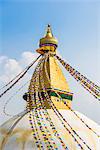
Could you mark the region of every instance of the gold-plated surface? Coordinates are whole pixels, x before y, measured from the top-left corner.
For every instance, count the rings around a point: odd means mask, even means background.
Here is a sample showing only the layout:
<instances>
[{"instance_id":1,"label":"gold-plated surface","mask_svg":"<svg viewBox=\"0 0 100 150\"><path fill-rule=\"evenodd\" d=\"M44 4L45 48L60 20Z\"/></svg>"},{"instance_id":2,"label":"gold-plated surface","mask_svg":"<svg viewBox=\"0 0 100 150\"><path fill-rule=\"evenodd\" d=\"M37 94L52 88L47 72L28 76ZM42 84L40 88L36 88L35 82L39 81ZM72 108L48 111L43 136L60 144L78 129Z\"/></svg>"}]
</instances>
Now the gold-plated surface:
<instances>
[{"instance_id":1,"label":"gold-plated surface","mask_svg":"<svg viewBox=\"0 0 100 150\"><path fill-rule=\"evenodd\" d=\"M51 91L49 90L59 93L60 90L63 94L68 93L70 93L71 92L69 88L69 86L60 67L58 64L57 60L55 59L53 55L48 54L48 60L47 58L43 64L42 71L42 77L44 82L44 86L46 90L47 91ZM62 102L61 97L50 96L50 98L58 110L59 109L68 109L68 107L63 103L65 102ZM39 89L40 93L44 91L43 90L41 79L38 84L39 84ZM72 101L68 99L64 99L63 97L63 101L65 101L66 101L68 106L71 107L71 105ZM49 108L50 110L50 105L46 99L45 97L46 102L45 100L44 104L48 110ZM30 89L34 88L33 87L33 84L35 83L31 82L30 85ZM34 76L33 77L34 79Z\"/></svg>"},{"instance_id":2,"label":"gold-plated surface","mask_svg":"<svg viewBox=\"0 0 100 150\"><path fill-rule=\"evenodd\" d=\"M49 52L53 52L51 53L56 54L56 50L54 46L42 46L35 51L41 54L42 54Z\"/></svg>"},{"instance_id":3,"label":"gold-plated surface","mask_svg":"<svg viewBox=\"0 0 100 150\"><path fill-rule=\"evenodd\" d=\"M52 89L57 89L63 91L70 92L70 90L67 82L61 70L59 65L58 65L57 61L54 57L53 55L49 55L48 61L47 59L43 66L43 77L45 81L44 84L45 88L47 89L51 88ZM41 46L40 47L40 48L36 50L39 53L45 55L45 53L49 53L54 54L56 53L56 49L54 45L52 44L58 45L58 42L54 36L53 38L53 36L50 25L48 25L46 35L44 38L40 39L40 45L43 45ZM68 109L63 103L62 101L58 101L58 98L53 96L51 96L51 99L55 105L56 105L57 109ZM66 99L68 105L71 107L71 101ZM46 107L49 108L51 107L49 105L46 101L45 103ZM41 82L39 83L40 85L40 90L42 89ZM50 79L49 81L47 75L47 73ZM53 45L50 45L51 44Z\"/></svg>"},{"instance_id":4,"label":"gold-plated surface","mask_svg":"<svg viewBox=\"0 0 100 150\"><path fill-rule=\"evenodd\" d=\"M69 86L65 78L61 69L60 68L60 67L57 62L55 58L51 56L49 57L50 69L50 75L51 87L55 89L57 89L68 92L71 92L69 88ZM58 110L59 109L68 109L64 104L62 101L58 101L57 102L58 98L54 98L53 95L51 98ZM70 100L66 100L68 105L71 107L71 101Z\"/></svg>"},{"instance_id":5,"label":"gold-plated surface","mask_svg":"<svg viewBox=\"0 0 100 150\"><path fill-rule=\"evenodd\" d=\"M47 44L51 43L52 44L56 44L57 46L58 42L57 39L54 37L53 36L50 25L48 25L47 29L46 36L40 39L40 44Z\"/></svg>"},{"instance_id":6,"label":"gold-plated surface","mask_svg":"<svg viewBox=\"0 0 100 150\"><path fill-rule=\"evenodd\" d=\"M39 44L40 48L36 50L38 53L43 54L48 52L49 51L55 53L56 53L56 50L58 43L57 39L53 36L50 25L48 25L47 30L45 37L41 38Z\"/></svg>"},{"instance_id":7,"label":"gold-plated surface","mask_svg":"<svg viewBox=\"0 0 100 150\"><path fill-rule=\"evenodd\" d=\"M69 86L67 82L61 69L57 61L54 57L50 56L49 58L50 70L50 74L51 86L56 89L59 89L63 91L71 92L69 88Z\"/></svg>"}]
</instances>

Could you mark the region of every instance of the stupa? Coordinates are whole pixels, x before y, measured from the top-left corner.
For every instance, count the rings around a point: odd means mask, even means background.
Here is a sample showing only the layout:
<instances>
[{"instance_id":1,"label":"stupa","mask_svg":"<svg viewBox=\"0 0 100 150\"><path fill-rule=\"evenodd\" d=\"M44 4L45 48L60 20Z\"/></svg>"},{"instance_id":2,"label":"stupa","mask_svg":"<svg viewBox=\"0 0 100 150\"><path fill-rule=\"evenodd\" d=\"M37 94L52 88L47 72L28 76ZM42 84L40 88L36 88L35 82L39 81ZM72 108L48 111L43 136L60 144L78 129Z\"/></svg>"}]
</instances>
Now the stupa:
<instances>
[{"instance_id":1,"label":"stupa","mask_svg":"<svg viewBox=\"0 0 100 150\"><path fill-rule=\"evenodd\" d=\"M72 107L73 94L70 89L67 80L66 80L56 57L56 53L58 45L57 39L53 36L50 25L48 25L45 37L40 39L39 47L36 51L40 54L41 57L32 76L29 87L28 92L25 93L23 97L26 102L26 109L19 114L13 117L0 126L0 150L81 150L79 149L86 150L100 150L100 126L96 123L82 114L78 112L73 110ZM65 65L64 62L61 63ZM83 79L82 82L83 84Z\"/></svg>"}]
</instances>

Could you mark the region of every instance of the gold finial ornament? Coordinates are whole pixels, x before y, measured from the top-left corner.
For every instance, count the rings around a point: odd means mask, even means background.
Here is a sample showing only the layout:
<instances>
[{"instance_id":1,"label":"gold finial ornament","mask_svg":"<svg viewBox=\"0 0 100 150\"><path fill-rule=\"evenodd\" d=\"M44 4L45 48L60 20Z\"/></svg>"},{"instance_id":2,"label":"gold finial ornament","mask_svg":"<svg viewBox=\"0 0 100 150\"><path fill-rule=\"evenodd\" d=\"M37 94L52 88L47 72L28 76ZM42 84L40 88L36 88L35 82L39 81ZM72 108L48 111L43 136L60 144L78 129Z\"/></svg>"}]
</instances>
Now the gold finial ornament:
<instances>
[{"instance_id":1,"label":"gold finial ornament","mask_svg":"<svg viewBox=\"0 0 100 150\"><path fill-rule=\"evenodd\" d=\"M49 23L48 25L46 35L45 37L40 40L40 43L42 39L47 38L52 38L53 36L51 29L51 27Z\"/></svg>"},{"instance_id":2,"label":"gold finial ornament","mask_svg":"<svg viewBox=\"0 0 100 150\"><path fill-rule=\"evenodd\" d=\"M58 43L58 42L56 38L54 37L53 36L50 25L48 25L47 29L46 36L41 39L40 40L40 46L43 44L50 44L48 43L52 44L55 44L57 47Z\"/></svg>"},{"instance_id":3,"label":"gold finial ornament","mask_svg":"<svg viewBox=\"0 0 100 150\"><path fill-rule=\"evenodd\" d=\"M46 33L45 37L41 38L40 41L39 46L40 48L36 50L38 53L43 54L49 51L53 53L56 53L56 49L58 45L58 43L57 39L53 36L51 28L52 27L48 24Z\"/></svg>"}]
</instances>

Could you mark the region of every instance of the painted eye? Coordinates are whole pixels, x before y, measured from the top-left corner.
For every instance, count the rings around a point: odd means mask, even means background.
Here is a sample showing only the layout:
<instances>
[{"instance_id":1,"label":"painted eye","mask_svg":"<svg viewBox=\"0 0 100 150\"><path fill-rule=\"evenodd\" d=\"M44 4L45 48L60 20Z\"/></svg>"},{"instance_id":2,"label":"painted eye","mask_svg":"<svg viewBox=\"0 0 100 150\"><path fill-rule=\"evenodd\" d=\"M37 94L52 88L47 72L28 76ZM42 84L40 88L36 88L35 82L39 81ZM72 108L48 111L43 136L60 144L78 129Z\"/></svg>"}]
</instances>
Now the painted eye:
<instances>
[{"instance_id":1,"label":"painted eye","mask_svg":"<svg viewBox=\"0 0 100 150\"><path fill-rule=\"evenodd\" d=\"M56 101L59 102L61 100L57 98Z\"/></svg>"}]
</instances>

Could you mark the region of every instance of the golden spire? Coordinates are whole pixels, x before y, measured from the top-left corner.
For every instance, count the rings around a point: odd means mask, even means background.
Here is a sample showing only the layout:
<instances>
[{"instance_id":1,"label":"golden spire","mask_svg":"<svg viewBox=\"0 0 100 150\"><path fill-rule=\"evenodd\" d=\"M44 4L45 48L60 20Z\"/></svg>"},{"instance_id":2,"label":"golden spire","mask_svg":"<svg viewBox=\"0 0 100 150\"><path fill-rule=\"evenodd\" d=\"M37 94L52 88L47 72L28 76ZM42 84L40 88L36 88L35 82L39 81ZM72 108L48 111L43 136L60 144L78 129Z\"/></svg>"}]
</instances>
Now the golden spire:
<instances>
[{"instance_id":1,"label":"golden spire","mask_svg":"<svg viewBox=\"0 0 100 150\"><path fill-rule=\"evenodd\" d=\"M50 24L48 24L47 29L46 36L44 36L49 38L53 37Z\"/></svg>"},{"instance_id":2,"label":"golden spire","mask_svg":"<svg viewBox=\"0 0 100 150\"><path fill-rule=\"evenodd\" d=\"M51 29L51 27L48 23L47 30L45 37L41 38L40 41L40 48L41 46L41 45L46 44L55 44L53 45L57 46L58 42L56 38L54 37L53 36Z\"/></svg>"},{"instance_id":3,"label":"golden spire","mask_svg":"<svg viewBox=\"0 0 100 150\"><path fill-rule=\"evenodd\" d=\"M39 47L40 47L37 51L36 49L37 52L43 54L48 51L50 51L54 53L55 51L56 53L56 49L58 45L58 43L57 39L53 36L51 28L51 27L48 23L46 34L43 38L40 39Z\"/></svg>"}]
</instances>

